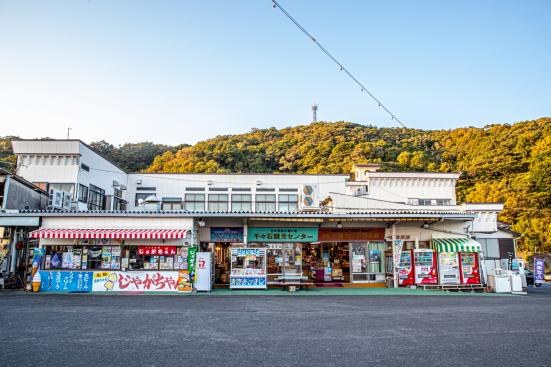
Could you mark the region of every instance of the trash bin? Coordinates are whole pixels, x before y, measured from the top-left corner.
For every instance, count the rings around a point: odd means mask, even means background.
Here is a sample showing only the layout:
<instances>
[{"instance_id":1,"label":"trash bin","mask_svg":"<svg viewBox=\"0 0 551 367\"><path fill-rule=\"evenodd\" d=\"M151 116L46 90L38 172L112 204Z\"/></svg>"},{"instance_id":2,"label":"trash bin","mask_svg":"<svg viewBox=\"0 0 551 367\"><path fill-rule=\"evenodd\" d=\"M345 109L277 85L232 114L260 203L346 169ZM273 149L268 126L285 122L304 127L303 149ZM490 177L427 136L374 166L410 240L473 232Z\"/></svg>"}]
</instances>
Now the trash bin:
<instances>
[{"instance_id":1,"label":"trash bin","mask_svg":"<svg viewBox=\"0 0 551 367\"><path fill-rule=\"evenodd\" d=\"M496 274L494 275L488 275L488 285L491 292L498 293L510 293L512 289L511 286L511 278L507 271L495 268Z\"/></svg>"},{"instance_id":2,"label":"trash bin","mask_svg":"<svg viewBox=\"0 0 551 367\"><path fill-rule=\"evenodd\" d=\"M513 292L521 292L523 291L522 278L521 274L514 272L512 272L510 276L511 290Z\"/></svg>"}]
</instances>

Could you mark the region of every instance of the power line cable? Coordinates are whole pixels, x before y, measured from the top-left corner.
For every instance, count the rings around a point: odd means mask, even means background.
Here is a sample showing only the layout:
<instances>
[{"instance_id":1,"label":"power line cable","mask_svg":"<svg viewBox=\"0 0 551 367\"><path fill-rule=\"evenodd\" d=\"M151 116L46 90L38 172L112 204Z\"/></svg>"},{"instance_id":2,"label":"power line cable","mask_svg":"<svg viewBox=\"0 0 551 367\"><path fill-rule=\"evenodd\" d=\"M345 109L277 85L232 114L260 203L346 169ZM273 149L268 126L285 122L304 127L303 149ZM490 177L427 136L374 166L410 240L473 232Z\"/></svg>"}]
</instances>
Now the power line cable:
<instances>
[{"instance_id":1,"label":"power line cable","mask_svg":"<svg viewBox=\"0 0 551 367\"><path fill-rule=\"evenodd\" d=\"M306 29L281 6L276 0L272 0L274 8L278 8L306 35L335 63L340 67L340 70L345 72L357 85L361 87L361 91L367 93L378 105L380 107L390 115L392 119L398 122L402 127L407 128L405 124L393 113L371 92L340 62L324 47L316 40L313 35L309 33Z\"/></svg>"}]
</instances>

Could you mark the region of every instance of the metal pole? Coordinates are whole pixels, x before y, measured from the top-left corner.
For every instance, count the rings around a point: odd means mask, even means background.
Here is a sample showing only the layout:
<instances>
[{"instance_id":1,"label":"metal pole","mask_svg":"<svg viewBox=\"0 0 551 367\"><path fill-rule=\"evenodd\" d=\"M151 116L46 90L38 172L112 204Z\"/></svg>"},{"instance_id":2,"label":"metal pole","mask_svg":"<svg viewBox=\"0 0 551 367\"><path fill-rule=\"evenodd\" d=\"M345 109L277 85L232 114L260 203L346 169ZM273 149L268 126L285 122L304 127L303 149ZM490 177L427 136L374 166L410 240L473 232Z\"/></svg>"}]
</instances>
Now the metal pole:
<instances>
[{"instance_id":1,"label":"metal pole","mask_svg":"<svg viewBox=\"0 0 551 367\"><path fill-rule=\"evenodd\" d=\"M394 259L395 259L395 248L396 232L395 223L393 223L392 226L392 252L393 272L393 286L394 288L398 288L397 269L397 265Z\"/></svg>"}]
</instances>

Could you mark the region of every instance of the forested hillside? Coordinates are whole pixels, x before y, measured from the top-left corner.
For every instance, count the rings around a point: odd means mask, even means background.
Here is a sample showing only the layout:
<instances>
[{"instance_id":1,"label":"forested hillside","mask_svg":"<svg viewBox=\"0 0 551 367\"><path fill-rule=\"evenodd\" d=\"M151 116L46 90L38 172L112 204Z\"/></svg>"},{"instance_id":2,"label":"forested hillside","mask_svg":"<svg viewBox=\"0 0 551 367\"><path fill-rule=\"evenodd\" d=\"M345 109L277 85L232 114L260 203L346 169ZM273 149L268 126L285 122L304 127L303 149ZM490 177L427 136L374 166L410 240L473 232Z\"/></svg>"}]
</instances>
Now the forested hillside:
<instances>
[{"instance_id":1,"label":"forested hillside","mask_svg":"<svg viewBox=\"0 0 551 367\"><path fill-rule=\"evenodd\" d=\"M522 122L511 125L490 125L483 128L463 128L451 130L428 131L397 128L379 128L344 122L327 123L323 122L281 129L254 129L246 134L219 136L176 151L168 151L157 157L147 171L152 172L285 172L308 173L348 173L354 163L382 163L385 170L420 170L446 172L461 172L461 178L458 184L459 201L494 202L505 202L505 209L500 218L504 222L513 224L513 229L521 233L521 247L529 251L534 249L551 251L551 119L543 118L538 120Z\"/></svg>"}]
</instances>

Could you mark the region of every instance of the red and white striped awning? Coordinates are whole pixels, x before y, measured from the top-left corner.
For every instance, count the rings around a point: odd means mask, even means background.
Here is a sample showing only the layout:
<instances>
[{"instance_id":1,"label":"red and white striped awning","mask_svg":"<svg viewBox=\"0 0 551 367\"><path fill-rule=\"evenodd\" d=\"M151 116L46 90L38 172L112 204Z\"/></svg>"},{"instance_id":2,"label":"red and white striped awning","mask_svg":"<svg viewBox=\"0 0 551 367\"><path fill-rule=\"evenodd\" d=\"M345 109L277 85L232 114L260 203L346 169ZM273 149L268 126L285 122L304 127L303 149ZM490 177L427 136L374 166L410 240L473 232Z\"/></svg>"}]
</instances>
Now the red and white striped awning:
<instances>
[{"instance_id":1,"label":"red and white striped awning","mask_svg":"<svg viewBox=\"0 0 551 367\"><path fill-rule=\"evenodd\" d=\"M62 239L175 239L186 238L191 232L185 229L81 229L45 228L41 228L30 233L31 238Z\"/></svg>"}]
</instances>

